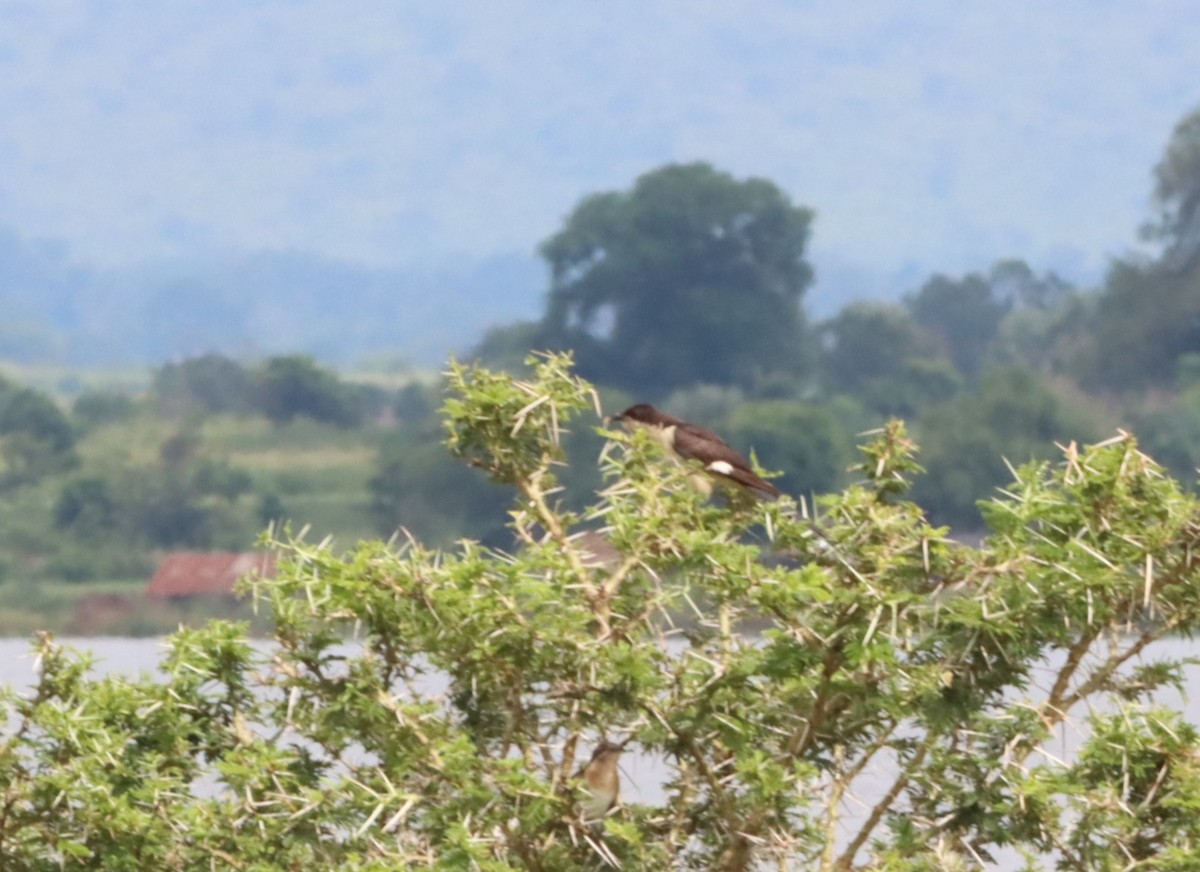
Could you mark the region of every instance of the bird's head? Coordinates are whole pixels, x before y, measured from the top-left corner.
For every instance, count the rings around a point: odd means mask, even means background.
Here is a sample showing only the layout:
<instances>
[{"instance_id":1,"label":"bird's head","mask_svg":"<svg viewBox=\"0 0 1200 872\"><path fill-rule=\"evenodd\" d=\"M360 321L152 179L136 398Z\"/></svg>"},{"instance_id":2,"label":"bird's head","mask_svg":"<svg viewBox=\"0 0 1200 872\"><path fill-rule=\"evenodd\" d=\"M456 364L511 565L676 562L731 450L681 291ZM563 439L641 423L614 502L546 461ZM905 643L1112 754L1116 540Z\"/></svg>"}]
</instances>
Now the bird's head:
<instances>
[{"instance_id":1,"label":"bird's head","mask_svg":"<svg viewBox=\"0 0 1200 872\"><path fill-rule=\"evenodd\" d=\"M663 424L668 417L652 405L645 403L640 403L629 407L619 414L613 416L608 420L628 425L648 425L652 426Z\"/></svg>"},{"instance_id":2,"label":"bird's head","mask_svg":"<svg viewBox=\"0 0 1200 872\"><path fill-rule=\"evenodd\" d=\"M592 754L591 761L596 762L611 759L622 753L624 749L624 743L616 743L606 740L600 742L595 748Z\"/></svg>"}]
</instances>

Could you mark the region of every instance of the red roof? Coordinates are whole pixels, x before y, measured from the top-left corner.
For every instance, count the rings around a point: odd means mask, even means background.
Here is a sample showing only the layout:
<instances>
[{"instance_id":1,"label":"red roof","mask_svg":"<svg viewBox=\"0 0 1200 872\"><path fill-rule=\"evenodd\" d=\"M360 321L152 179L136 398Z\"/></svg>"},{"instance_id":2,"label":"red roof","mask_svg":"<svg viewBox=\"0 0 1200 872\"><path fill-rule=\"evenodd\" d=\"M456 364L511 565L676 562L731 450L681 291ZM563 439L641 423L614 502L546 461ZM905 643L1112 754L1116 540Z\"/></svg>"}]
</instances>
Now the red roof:
<instances>
[{"instance_id":1,"label":"red roof","mask_svg":"<svg viewBox=\"0 0 1200 872\"><path fill-rule=\"evenodd\" d=\"M175 552L166 556L145 590L148 596L171 597L201 594L231 594L236 582L243 576L253 572L265 577L274 575L275 559L270 554L226 552Z\"/></svg>"}]
</instances>

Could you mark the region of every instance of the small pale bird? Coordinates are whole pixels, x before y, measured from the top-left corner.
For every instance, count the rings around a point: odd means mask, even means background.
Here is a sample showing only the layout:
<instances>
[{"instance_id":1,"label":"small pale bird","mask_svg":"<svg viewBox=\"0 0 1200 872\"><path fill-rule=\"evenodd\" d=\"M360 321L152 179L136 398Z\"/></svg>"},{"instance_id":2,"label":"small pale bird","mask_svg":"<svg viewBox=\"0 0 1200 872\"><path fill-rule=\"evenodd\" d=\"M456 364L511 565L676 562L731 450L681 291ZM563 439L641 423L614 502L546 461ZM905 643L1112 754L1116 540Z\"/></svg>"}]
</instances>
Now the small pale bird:
<instances>
[{"instance_id":1,"label":"small pale bird","mask_svg":"<svg viewBox=\"0 0 1200 872\"><path fill-rule=\"evenodd\" d=\"M778 488L755 474L744 457L710 429L678 419L644 402L630 407L611 419L629 427L645 427L665 446L682 459L700 462L708 475L716 479L734 484L746 491L761 497L775 498L782 495ZM711 493L711 484L696 482L705 494Z\"/></svg>"},{"instance_id":2,"label":"small pale bird","mask_svg":"<svg viewBox=\"0 0 1200 872\"><path fill-rule=\"evenodd\" d=\"M620 785L618 770L618 761L625 745L602 740L596 747L589 762L580 770L585 782L587 798L581 803L582 818L588 822L600 821L616 803Z\"/></svg>"}]
</instances>

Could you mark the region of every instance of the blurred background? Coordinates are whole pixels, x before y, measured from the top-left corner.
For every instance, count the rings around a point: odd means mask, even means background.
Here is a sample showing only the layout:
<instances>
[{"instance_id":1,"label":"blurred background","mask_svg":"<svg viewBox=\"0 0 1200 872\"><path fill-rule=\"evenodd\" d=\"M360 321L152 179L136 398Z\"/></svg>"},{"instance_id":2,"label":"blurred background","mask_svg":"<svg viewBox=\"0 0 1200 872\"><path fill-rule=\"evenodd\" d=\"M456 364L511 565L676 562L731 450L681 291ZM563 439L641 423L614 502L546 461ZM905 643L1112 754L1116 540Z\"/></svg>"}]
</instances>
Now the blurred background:
<instances>
[{"instance_id":1,"label":"blurred background","mask_svg":"<svg viewBox=\"0 0 1200 872\"><path fill-rule=\"evenodd\" d=\"M858 434L896 416L907 419L927 470L912 495L956 536L983 529L978 504L1011 479L1010 467L1125 429L1189 488L1200 461L1200 30L1193 4L812 2L396 3L217 2L192 4L0 2L0 633L50 626L74 632L154 633L185 615L235 607L185 594L158 602L141 594L162 559L177 552L247 551L266 524L282 520L344 544L405 529L438 546L467 536L505 547L505 494L447 458L439 443L440 370L451 354L517 370L529 349L569 347L612 411L641 399L715 428L781 475L782 488L806 499L850 482ZM565 499L583 504L599 483L594 458L602 440L585 424L574 436Z\"/></svg>"}]
</instances>

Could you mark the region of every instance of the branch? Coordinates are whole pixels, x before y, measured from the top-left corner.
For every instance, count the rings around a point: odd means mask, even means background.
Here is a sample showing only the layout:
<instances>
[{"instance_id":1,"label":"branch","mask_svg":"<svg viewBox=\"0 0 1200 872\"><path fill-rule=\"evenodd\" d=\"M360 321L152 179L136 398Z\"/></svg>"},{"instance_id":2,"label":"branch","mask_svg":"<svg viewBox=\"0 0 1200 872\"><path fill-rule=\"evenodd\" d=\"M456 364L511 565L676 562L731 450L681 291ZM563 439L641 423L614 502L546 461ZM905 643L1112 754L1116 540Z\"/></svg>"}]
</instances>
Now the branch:
<instances>
[{"instance_id":1,"label":"branch","mask_svg":"<svg viewBox=\"0 0 1200 872\"><path fill-rule=\"evenodd\" d=\"M1068 649L1068 655L1044 704L1044 710L1054 710L1056 719L1050 722L1044 714L1041 719L1049 726L1055 724L1065 716L1070 705L1064 706L1065 695L1071 680L1078 670L1092 644L1100 634L1101 627L1095 627L1081 634L1080 638Z\"/></svg>"},{"instance_id":2,"label":"branch","mask_svg":"<svg viewBox=\"0 0 1200 872\"><path fill-rule=\"evenodd\" d=\"M834 860L836 827L840 818L839 814L843 798L852 780L852 776L848 773L834 780L828 803L828 812L824 828L825 843L822 853L821 866L822 870L832 869L832 864ZM840 765L844 756L844 751L839 745L835 750L835 762Z\"/></svg>"},{"instance_id":3,"label":"branch","mask_svg":"<svg viewBox=\"0 0 1200 872\"><path fill-rule=\"evenodd\" d=\"M592 576L562 525L556 512L547 503L539 481L545 472L544 467L528 477L518 476L515 483L520 491L534 507L538 520L562 550L571 568L572 573L583 587L597 617L601 638L606 638L610 632L608 597L592 582Z\"/></svg>"},{"instance_id":4,"label":"branch","mask_svg":"<svg viewBox=\"0 0 1200 872\"><path fill-rule=\"evenodd\" d=\"M635 555L629 555L601 586L601 593L610 601L616 594L628 576L641 562L640 558Z\"/></svg>"},{"instance_id":5,"label":"branch","mask_svg":"<svg viewBox=\"0 0 1200 872\"><path fill-rule=\"evenodd\" d=\"M804 723L789 739L785 747L785 752L794 757L800 757L811 747L819 729L827 719L830 713L835 715L841 710L835 710L828 695L833 677L841 666L843 661L841 649L836 643L838 637L848 624L856 605L852 604L839 615L833 631L825 643L828 647L822 665L822 679L810 716Z\"/></svg>"},{"instance_id":6,"label":"branch","mask_svg":"<svg viewBox=\"0 0 1200 872\"><path fill-rule=\"evenodd\" d=\"M1127 661L1142 652L1147 646L1169 634L1179 623L1179 618L1172 618L1156 630L1148 630L1138 637L1137 641L1123 652L1115 652L1099 667L1071 694L1062 700L1062 704L1068 709L1097 690L1110 679L1114 672Z\"/></svg>"},{"instance_id":7,"label":"branch","mask_svg":"<svg viewBox=\"0 0 1200 872\"><path fill-rule=\"evenodd\" d=\"M1099 635L1099 630L1086 633L1069 649L1068 658L1039 714L1044 726L1050 731L1064 721L1070 709L1105 685L1119 668L1154 642L1168 635L1179 624L1180 619L1176 617L1165 622L1156 628L1145 631L1128 648L1114 652L1073 691L1068 693L1070 680L1077 672L1088 649ZM1014 760L1023 761L1036 747L1030 742Z\"/></svg>"},{"instance_id":8,"label":"branch","mask_svg":"<svg viewBox=\"0 0 1200 872\"><path fill-rule=\"evenodd\" d=\"M914 773L923 763L928 752L937 738L937 734L928 734L913 757L897 777L892 786L873 808L867 820L846 849L835 862L832 868L836 870L849 870L853 868L854 857L866 841L900 794L907 786Z\"/></svg>"}]
</instances>

